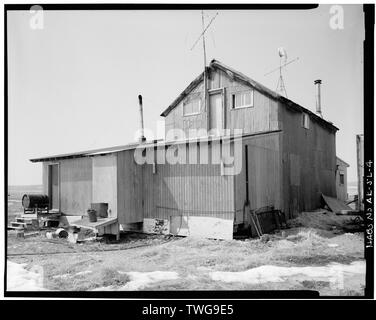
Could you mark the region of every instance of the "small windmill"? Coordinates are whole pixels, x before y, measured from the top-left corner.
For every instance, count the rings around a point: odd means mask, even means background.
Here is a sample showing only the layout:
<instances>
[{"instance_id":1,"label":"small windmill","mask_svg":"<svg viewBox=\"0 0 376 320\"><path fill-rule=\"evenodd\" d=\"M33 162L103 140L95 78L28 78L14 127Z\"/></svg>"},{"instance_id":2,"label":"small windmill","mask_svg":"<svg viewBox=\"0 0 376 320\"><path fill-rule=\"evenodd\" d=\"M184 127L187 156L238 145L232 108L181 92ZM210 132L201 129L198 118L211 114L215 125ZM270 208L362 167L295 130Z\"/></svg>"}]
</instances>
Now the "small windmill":
<instances>
[{"instance_id":1,"label":"small windmill","mask_svg":"<svg viewBox=\"0 0 376 320\"><path fill-rule=\"evenodd\" d=\"M285 49L283 47L279 47L278 49L278 53L280 58L280 65L279 67L272 70L264 75L265 76L266 76L279 70L279 76L277 84L276 91L287 98L287 93L282 73L282 69L288 65L298 60L300 58L298 57L288 62L287 61L287 53Z\"/></svg>"}]
</instances>

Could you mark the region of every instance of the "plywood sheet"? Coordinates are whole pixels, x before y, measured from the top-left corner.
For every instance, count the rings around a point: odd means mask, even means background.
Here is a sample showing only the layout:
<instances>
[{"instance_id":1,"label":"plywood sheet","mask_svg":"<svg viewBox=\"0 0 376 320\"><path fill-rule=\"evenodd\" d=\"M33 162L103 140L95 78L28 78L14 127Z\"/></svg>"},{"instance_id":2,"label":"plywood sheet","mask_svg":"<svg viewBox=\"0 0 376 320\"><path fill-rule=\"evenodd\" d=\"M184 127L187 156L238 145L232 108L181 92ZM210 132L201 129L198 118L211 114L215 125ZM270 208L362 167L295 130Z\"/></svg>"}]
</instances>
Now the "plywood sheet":
<instances>
[{"instance_id":1,"label":"plywood sheet","mask_svg":"<svg viewBox=\"0 0 376 320\"><path fill-rule=\"evenodd\" d=\"M93 158L93 177L92 198L92 202L97 203L108 203L108 209L109 217L117 217L117 160L116 155L107 155L105 156L98 156Z\"/></svg>"},{"instance_id":2,"label":"plywood sheet","mask_svg":"<svg viewBox=\"0 0 376 320\"><path fill-rule=\"evenodd\" d=\"M337 213L341 213L341 211L353 211L346 203L338 199L323 195L322 196L325 202L328 206L332 212Z\"/></svg>"},{"instance_id":3,"label":"plywood sheet","mask_svg":"<svg viewBox=\"0 0 376 320\"><path fill-rule=\"evenodd\" d=\"M92 158L79 158L77 159L71 159L60 161L60 184L61 190L60 194L61 198L61 212L70 215L86 215L86 210L89 208L92 201Z\"/></svg>"},{"instance_id":4,"label":"plywood sheet","mask_svg":"<svg viewBox=\"0 0 376 320\"><path fill-rule=\"evenodd\" d=\"M134 159L134 150L128 150L117 153L117 165L118 169L117 184L118 189L117 192L118 205L117 210L119 222L121 224L134 223L143 221L143 208L144 198L149 195L143 195L143 166L136 163Z\"/></svg>"}]
</instances>

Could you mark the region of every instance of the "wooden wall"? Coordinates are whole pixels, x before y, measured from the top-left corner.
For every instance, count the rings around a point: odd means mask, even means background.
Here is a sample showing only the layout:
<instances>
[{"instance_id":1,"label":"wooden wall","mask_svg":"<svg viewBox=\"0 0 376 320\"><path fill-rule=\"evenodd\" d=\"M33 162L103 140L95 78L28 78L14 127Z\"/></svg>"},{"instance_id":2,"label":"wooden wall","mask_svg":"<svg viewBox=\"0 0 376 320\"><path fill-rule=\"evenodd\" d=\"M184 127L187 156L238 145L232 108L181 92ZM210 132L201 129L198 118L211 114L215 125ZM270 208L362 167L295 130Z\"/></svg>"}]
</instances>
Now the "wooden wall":
<instances>
[{"instance_id":1,"label":"wooden wall","mask_svg":"<svg viewBox=\"0 0 376 320\"><path fill-rule=\"evenodd\" d=\"M312 210L321 206L321 193L335 198L336 194L335 175L336 161L335 132L324 127L312 118L310 118L309 129L303 128L302 113L293 111L280 104L279 115L283 133L282 137L283 153L282 157L283 171L283 188L284 210L288 218L294 217L298 211Z\"/></svg>"},{"instance_id":2,"label":"wooden wall","mask_svg":"<svg viewBox=\"0 0 376 320\"><path fill-rule=\"evenodd\" d=\"M89 208L92 201L92 158L78 158L76 159L68 159L60 161L60 200L61 212L68 215L86 215L86 210Z\"/></svg>"},{"instance_id":3,"label":"wooden wall","mask_svg":"<svg viewBox=\"0 0 376 320\"><path fill-rule=\"evenodd\" d=\"M168 134L169 130L174 129L180 129L184 131L187 137L190 129L207 129L207 114L204 108L204 102L203 83L201 83L182 101L169 113L165 119L165 132L167 140L174 140L173 137L169 137ZM184 116L183 111L183 106L184 102L192 98L198 98L201 100L201 104L202 112L196 115Z\"/></svg>"},{"instance_id":4,"label":"wooden wall","mask_svg":"<svg viewBox=\"0 0 376 320\"><path fill-rule=\"evenodd\" d=\"M210 143L208 164L189 164L188 153L187 149L187 164L157 164L155 172L153 174L153 165L143 165L143 170L144 217L169 220L171 216L188 216L192 215L197 216L216 217L232 220L234 215L233 184L233 176L227 176L221 175L221 164L212 164L211 153L212 148L220 148L220 144L214 144ZM200 147L197 148L198 154L200 153Z\"/></svg>"},{"instance_id":5,"label":"wooden wall","mask_svg":"<svg viewBox=\"0 0 376 320\"><path fill-rule=\"evenodd\" d=\"M42 174L43 192L44 194L48 195L48 166L49 162L43 162L42 167Z\"/></svg>"},{"instance_id":6,"label":"wooden wall","mask_svg":"<svg viewBox=\"0 0 376 320\"><path fill-rule=\"evenodd\" d=\"M210 77L215 81L208 81L209 93L211 89L225 88L223 97L225 106L224 115L224 124L225 128L234 129L243 129L246 134L264 131L271 131L279 129L278 116L278 103L257 90L254 90L254 107L238 109L232 109L232 94L236 92L250 89L251 87L233 80L221 70L211 71ZM165 117L165 127L166 133L171 129L182 129L187 135L189 129L207 129L207 112L203 108L201 113L197 115L187 116L183 116L183 107L184 101L193 97L198 97L202 100L201 105L204 106L203 93L203 82L198 86Z\"/></svg>"},{"instance_id":7,"label":"wooden wall","mask_svg":"<svg viewBox=\"0 0 376 320\"><path fill-rule=\"evenodd\" d=\"M143 220L143 198L149 196L143 193L143 166L137 164L134 159L134 150L125 150L127 151L117 152L117 206L118 220L120 224L124 224L142 222Z\"/></svg>"},{"instance_id":8,"label":"wooden wall","mask_svg":"<svg viewBox=\"0 0 376 320\"><path fill-rule=\"evenodd\" d=\"M167 219L171 216L178 215L190 216L188 215L220 217L224 219L232 219L234 210L233 205L233 186L232 188L233 176L220 176L220 165L178 165L162 165L158 166L158 172L155 178L155 209L156 207L155 217L161 219Z\"/></svg>"},{"instance_id":9,"label":"wooden wall","mask_svg":"<svg viewBox=\"0 0 376 320\"><path fill-rule=\"evenodd\" d=\"M265 131L273 131L279 129L278 118L278 103L274 100L268 97L262 93L254 89L253 98L253 107L234 109L232 107L232 94L240 91L249 90L249 86L232 80L221 71L216 71L220 73L222 79L221 84L225 89L226 120L226 128L237 129L243 129L244 134L247 134Z\"/></svg>"},{"instance_id":10,"label":"wooden wall","mask_svg":"<svg viewBox=\"0 0 376 320\"><path fill-rule=\"evenodd\" d=\"M111 154L103 156L96 156L92 158L93 172L92 198L92 202L97 203L108 203L109 217L117 217L117 154Z\"/></svg>"},{"instance_id":11,"label":"wooden wall","mask_svg":"<svg viewBox=\"0 0 376 320\"><path fill-rule=\"evenodd\" d=\"M343 163L340 159L337 158L337 162L336 181L336 190L337 198L343 201L347 201L348 200L347 187L347 165ZM340 174L344 174L344 184L340 184Z\"/></svg>"},{"instance_id":12,"label":"wooden wall","mask_svg":"<svg viewBox=\"0 0 376 320\"><path fill-rule=\"evenodd\" d=\"M254 210L266 206L273 206L278 209L282 209L281 189L282 185L281 154L281 132L278 132L251 137L247 137L243 138L242 156L242 165L240 174L235 176L235 195L236 217L236 223L243 223L244 216L243 215L244 205L246 201L246 166L245 145L248 149L248 170L249 192L249 209Z\"/></svg>"}]
</instances>

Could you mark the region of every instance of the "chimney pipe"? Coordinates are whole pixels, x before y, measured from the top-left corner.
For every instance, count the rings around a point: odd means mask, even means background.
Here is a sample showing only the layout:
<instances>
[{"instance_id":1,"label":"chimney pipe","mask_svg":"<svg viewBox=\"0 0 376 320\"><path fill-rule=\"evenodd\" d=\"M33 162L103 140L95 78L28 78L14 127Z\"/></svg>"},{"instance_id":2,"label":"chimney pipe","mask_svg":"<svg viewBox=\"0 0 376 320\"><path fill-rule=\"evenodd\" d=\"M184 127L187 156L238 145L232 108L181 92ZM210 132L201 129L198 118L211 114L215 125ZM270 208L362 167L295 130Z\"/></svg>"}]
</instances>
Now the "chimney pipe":
<instances>
[{"instance_id":1,"label":"chimney pipe","mask_svg":"<svg viewBox=\"0 0 376 320\"><path fill-rule=\"evenodd\" d=\"M138 95L139 103L139 107L141 126L141 130L140 139L139 137L140 143L147 141L144 135L144 129L143 112L142 95Z\"/></svg>"},{"instance_id":2,"label":"chimney pipe","mask_svg":"<svg viewBox=\"0 0 376 320\"><path fill-rule=\"evenodd\" d=\"M315 79L314 83L316 86L316 114L323 118L321 108L321 83L322 83L320 79L316 80Z\"/></svg>"}]
</instances>

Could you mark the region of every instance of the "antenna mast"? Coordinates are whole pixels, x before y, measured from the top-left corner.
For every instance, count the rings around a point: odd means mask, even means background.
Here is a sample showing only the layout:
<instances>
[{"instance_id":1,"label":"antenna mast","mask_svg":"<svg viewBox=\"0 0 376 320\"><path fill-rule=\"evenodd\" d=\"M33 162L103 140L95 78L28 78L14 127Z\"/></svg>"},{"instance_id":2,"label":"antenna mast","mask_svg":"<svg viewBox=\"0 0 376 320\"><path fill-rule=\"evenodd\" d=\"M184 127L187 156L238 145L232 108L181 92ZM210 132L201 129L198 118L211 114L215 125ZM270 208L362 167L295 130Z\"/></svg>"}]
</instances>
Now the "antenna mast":
<instances>
[{"instance_id":1,"label":"antenna mast","mask_svg":"<svg viewBox=\"0 0 376 320\"><path fill-rule=\"evenodd\" d=\"M202 36L203 49L204 67L204 74L203 72L204 80L204 109L206 112L207 98L207 70L206 65L207 67L206 54L205 35L205 33L208 29L218 14L218 11L215 15L210 21L206 27L205 26L205 22L204 13L201 9L202 31L200 35L195 42L191 48L192 51Z\"/></svg>"},{"instance_id":2,"label":"antenna mast","mask_svg":"<svg viewBox=\"0 0 376 320\"><path fill-rule=\"evenodd\" d=\"M203 31L202 34L203 46L204 64L204 75L203 73L204 79L204 110L206 110L207 100L207 82L206 67L207 63L206 62L206 56L205 37L205 27L204 14L202 9L201 13L202 19L202 27Z\"/></svg>"}]
</instances>

